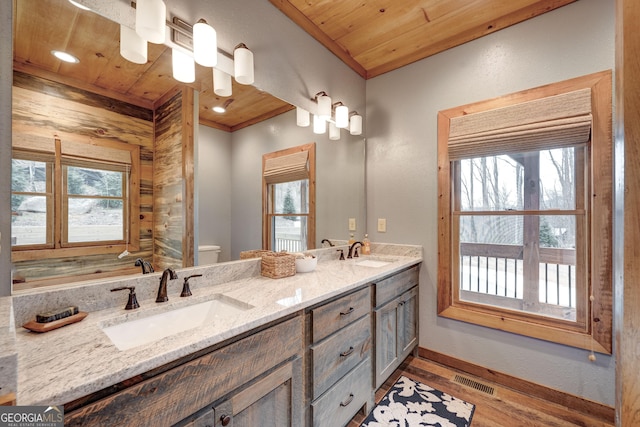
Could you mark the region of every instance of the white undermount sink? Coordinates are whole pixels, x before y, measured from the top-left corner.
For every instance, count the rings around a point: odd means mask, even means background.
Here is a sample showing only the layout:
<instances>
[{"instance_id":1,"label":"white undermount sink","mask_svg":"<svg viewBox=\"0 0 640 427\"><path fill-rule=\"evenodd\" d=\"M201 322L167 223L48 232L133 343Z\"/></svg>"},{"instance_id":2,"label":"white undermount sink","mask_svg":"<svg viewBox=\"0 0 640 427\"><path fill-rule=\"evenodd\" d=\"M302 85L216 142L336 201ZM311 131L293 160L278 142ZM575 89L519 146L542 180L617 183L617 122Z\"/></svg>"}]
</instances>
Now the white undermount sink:
<instances>
[{"instance_id":1,"label":"white undermount sink","mask_svg":"<svg viewBox=\"0 0 640 427\"><path fill-rule=\"evenodd\" d=\"M151 343L163 338L199 327L228 323L228 317L239 315L254 307L250 305L218 293L213 299L203 302L184 307L173 309L157 314L131 320L109 326L103 326L102 330L119 350L124 350Z\"/></svg>"},{"instance_id":2,"label":"white undermount sink","mask_svg":"<svg viewBox=\"0 0 640 427\"><path fill-rule=\"evenodd\" d=\"M361 257L354 263L358 266L377 268L385 266L391 263L396 261L395 259L387 258L376 257L372 257L364 256L366 257Z\"/></svg>"}]
</instances>

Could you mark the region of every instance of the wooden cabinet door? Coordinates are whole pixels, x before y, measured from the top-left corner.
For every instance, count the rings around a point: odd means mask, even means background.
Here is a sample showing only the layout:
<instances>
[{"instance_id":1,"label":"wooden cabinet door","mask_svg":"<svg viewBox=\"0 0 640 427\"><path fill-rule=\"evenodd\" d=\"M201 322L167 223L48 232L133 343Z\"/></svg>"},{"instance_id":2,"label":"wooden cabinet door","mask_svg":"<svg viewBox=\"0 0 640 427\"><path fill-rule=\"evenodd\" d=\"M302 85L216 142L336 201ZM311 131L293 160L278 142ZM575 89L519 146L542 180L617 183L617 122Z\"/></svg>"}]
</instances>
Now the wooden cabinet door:
<instances>
[{"instance_id":1,"label":"wooden cabinet door","mask_svg":"<svg viewBox=\"0 0 640 427\"><path fill-rule=\"evenodd\" d=\"M376 362L375 367L376 389L380 387L393 371L399 362L398 323L398 309L399 298L397 298L375 310L375 322L376 326L375 347L375 352Z\"/></svg>"},{"instance_id":2,"label":"wooden cabinet door","mask_svg":"<svg viewBox=\"0 0 640 427\"><path fill-rule=\"evenodd\" d=\"M300 426L302 421L302 396L301 373L301 360L298 358L278 368L271 373L237 393L230 398L233 410L232 422L226 427L252 427L256 426L265 427L287 427ZM215 413L221 413L217 409Z\"/></svg>"},{"instance_id":3,"label":"wooden cabinet door","mask_svg":"<svg viewBox=\"0 0 640 427\"><path fill-rule=\"evenodd\" d=\"M404 293L400 298L398 305L398 343L399 347L400 363L409 355L417 343L418 335L418 287L414 288Z\"/></svg>"}]
</instances>

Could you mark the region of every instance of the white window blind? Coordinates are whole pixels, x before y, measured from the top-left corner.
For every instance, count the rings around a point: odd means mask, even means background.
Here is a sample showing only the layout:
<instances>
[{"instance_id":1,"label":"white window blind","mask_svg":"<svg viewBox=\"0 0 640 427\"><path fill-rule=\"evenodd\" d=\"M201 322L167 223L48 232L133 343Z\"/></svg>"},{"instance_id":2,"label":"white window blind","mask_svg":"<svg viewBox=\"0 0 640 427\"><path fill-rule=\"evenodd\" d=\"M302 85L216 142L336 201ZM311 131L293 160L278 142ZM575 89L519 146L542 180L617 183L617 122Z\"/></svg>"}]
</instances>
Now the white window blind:
<instances>
[{"instance_id":1,"label":"white window blind","mask_svg":"<svg viewBox=\"0 0 640 427\"><path fill-rule=\"evenodd\" d=\"M309 153L306 149L298 152L282 156L265 158L263 174L265 181L270 184L295 181L309 178Z\"/></svg>"},{"instance_id":2,"label":"white window blind","mask_svg":"<svg viewBox=\"0 0 640 427\"><path fill-rule=\"evenodd\" d=\"M517 153L584 144L590 140L592 118L591 109L591 89L588 88L495 109L451 118L448 145L449 160L453 161L472 157L482 157L501 154Z\"/></svg>"}]
</instances>

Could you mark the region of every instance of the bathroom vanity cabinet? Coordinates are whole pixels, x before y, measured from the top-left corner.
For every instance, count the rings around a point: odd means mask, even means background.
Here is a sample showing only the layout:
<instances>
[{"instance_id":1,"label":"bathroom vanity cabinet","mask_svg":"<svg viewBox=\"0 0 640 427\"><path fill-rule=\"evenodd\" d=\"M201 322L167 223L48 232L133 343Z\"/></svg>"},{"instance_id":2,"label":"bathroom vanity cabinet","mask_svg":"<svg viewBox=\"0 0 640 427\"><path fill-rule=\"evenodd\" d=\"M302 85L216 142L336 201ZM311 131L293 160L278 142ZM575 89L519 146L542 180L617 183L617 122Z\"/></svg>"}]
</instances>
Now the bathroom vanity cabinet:
<instances>
[{"instance_id":1,"label":"bathroom vanity cabinet","mask_svg":"<svg viewBox=\"0 0 640 427\"><path fill-rule=\"evenodd\" d=\"M342 293L217 345L190 355L65 405L65 426L100 426L109 425L144 426L150 425L203 427L236 426L284 427L288 426L343 427L363 408L366 413L373 408L375 391L417 346L418 280L419 264Z\"/></svg>"},{"instance_id":2,"label":"bathroom vanity cabinet","mask_svg":"<svg viewBox=\"0 0 640 427\"><path fill-rule=\"evenodd\" d=\"M176 363L174 367L116 393L71 412L65 414L65 426L84 426L125 425L129 427L155 425L203 425L216 426L251 425L250 420L259 415L260 425L287 426L300 426L302 417L302 373L303 329L302 316L297 316L184 363Z\"/></svg>"},{"instance_id":3,"label":"bathroom vanity cabinet","mask_svg":"<svg viewBox=\"0 0 640 427\"><path fill-rule=\"evenodd\" d=\"M371 286L364 288L317 307L308 310L307 317L309 344L308 360L310 375L308 393L310 404L311 425L315 427L332 427L345 425L366 404L366 411L372 408L374 398L373 394L371 352L372 335L371 304Z\"/></svg>"},{"instance_id":4,"label":"bathroom vanity cabinet","mask_svg":"<svg viewBox=\"0 0 640 427\"><path fill-rule=\"evenodd\" d=\"M375 389L379 388L390 375L417 346L418 328L418 267L416 266L374 283L375 295L374 309L375 329Z\"/></svg>"}]
</instances>

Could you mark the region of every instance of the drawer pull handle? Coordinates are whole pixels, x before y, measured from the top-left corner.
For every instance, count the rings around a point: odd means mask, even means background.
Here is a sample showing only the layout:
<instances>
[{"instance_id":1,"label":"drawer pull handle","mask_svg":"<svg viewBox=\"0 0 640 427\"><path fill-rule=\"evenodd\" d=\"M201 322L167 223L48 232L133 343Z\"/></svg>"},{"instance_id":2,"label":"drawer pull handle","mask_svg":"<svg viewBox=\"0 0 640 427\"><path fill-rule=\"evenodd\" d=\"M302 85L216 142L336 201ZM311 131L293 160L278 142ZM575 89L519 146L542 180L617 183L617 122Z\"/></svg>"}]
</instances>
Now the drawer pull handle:
<instances>
[{"instance_id":1,"label":"drawer pull handle","mask_svg":"<svg viewBox=\"0 0 640 427\"><path fill-rule=\"evenodd\" d=\"M340 353L340 356L343 357L349 356L354 351L354 347L352 346L351 345L349 349L345 351Z\"/></svg>"},{"instance_id":2,"label":"drawer pull handle","mask_svg":"<svg viewBox=\"0 0 640 427\"><path fill-rule=\"evenodd\" d=\"M351 314L354 310L354 308L353 307L349 307L349 308L346 312L342 312L341 310L340 314L341 316L345 316Z\"/></svg>"},{"instance_id":3,"label":"drawer pull handle","mask_svg":"<svg viewBox=\"0 0 640 427\"><path fill-rule=\"evenodd\" d=\"M341 407L345 407L347 406L352 402L354 398L354 394L352 393L351 392L347 400L339 403Z\"/></svg>"}]
</instances>

